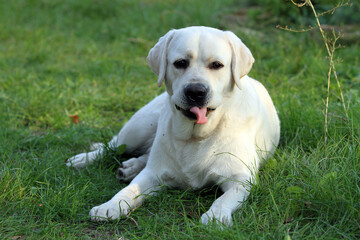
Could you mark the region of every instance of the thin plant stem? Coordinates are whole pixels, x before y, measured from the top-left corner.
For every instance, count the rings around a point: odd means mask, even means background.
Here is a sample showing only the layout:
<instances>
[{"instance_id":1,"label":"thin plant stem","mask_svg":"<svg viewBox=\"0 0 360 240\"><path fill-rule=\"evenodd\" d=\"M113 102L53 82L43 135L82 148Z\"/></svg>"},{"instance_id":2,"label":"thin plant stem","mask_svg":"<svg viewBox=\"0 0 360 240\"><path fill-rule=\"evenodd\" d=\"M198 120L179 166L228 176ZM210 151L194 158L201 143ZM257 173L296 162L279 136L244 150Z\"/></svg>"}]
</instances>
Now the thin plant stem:
<instances>
[{"instance_id":1,"label":"thin plant stem","mask_svg":"<svg viewBox=\"0 0 360 240\"><path fill-rule=\"evenodd\" d=\"M316 12L315 8L311 0L306 0L302 3L297 3L293 0L290 1L299 8L306 5L310 7L316 20L317 26L320 32L328 54L329 58L329 69L327 77L327 93L325 109L324 132L325 136L324 138L325 142L325 146L327 145L328 131L328 122L330 95L331 73L333 74L338 86L341 100L347 120L349 120L348 112L346 107L344 98L343 93L340 82L338 78L334 62L334 54L336 47L336 42L339 38L339 36L336 36L335 32L333 32L334 38L330 40L326 35L322 27L320 22L319 17L327 13L332 13L338 8L347 5L349 5L349 1L345 2L343 1L332 9L320 14L320 15ZM299 31L289 29L288 27L283 28L278 26L278 28L289 31L296 32L302 32L313 29L313 27Z\"/></svg>"},{"instance_id":2,"label":"thin plant stem","mask_svg":"<svg viewBox=\"0 0 360 240\"><path fill-rule=\"evenodd\" d=\"M327 50L330 60L329 59L330 65L328 75L328 80L327 97L325 115L325 127L324 125L325 131L325 147L327 143L328 125L328 115L329 101L329 97L331 78L331 71L332 71L336 80L340 93L340 95L342 103L347 120L349 120L349 119L342 90L340 82L338 78L333 59L335 48L336 50L335 44L338 39L339 38L335 36L335 32L334 35L334 39L333 43L331 47L329 45L329 40L326 36L324 31L321 26L317 13L311 1L312 0L306 0L306 2L311 8L315 17L318 27L323 39L323 41Z\"/></svg>"}]
</instances>

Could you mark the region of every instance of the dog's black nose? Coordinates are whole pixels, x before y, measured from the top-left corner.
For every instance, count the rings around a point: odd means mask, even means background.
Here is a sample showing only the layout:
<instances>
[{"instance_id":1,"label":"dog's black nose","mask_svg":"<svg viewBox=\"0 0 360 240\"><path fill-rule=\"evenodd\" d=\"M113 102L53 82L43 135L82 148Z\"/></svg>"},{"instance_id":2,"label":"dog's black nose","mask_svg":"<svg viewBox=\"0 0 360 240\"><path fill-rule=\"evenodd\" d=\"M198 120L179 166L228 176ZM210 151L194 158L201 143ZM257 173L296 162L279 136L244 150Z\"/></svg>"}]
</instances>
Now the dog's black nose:
<instances>
[{"instance_id":1,"label":"dog's black nose","mask_svg":"<svg viewBox=\"0 0 360 240\"><path fill-rule=\"evenodd\" d=\"M187 99L187 100L191 105L195 104L197 106L203 106L207 98L208 92L208 86L207 88L204 84L198 83L193 83L186 85L184 88L184 94Z\"/></svg>"}]
</instances>

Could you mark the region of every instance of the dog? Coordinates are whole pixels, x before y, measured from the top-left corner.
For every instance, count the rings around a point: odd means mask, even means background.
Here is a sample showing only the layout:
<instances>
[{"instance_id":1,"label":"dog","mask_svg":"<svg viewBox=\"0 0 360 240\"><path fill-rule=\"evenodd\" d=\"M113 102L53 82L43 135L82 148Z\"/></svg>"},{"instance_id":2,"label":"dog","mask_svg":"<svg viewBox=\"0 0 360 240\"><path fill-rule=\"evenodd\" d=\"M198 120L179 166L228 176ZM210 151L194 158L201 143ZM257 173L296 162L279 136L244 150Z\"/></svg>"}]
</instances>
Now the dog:
<instances>
[{"instance_id":1,"label":"dog","mask_svg":"<svg viewBox=\"0 0 360 240\"><path fill-rule=\"evenodd\" d=\"M273 154L279 142L280 134L280 123L277 112L267 91L262 84L248 76L254 62L251 52L234 33L207 27L195 26L170 31L163 36L150 51L147 58L150 68L158 77L157 81L159 88L164 83L167 90L136 112L115 137L109 142L109 146L116 147L126 143L126 153L139 156L123 162L118 171L117 176L120 180L131 181L129 185L121 190L109 201L91 209L90 218L95 221L113 220L127 215L131 209L141 204L146 196L154 195L166 186L184 189L199 189L207 186L218 185L223 193L201 217L201 223L206 224L216 222L232 226L232 215L246 199L261 164ZM77 168L82 168L102 157L105 148L101 147L95 151L79 154L69 159L66 166Z\"/></svg>"}]
</instances>

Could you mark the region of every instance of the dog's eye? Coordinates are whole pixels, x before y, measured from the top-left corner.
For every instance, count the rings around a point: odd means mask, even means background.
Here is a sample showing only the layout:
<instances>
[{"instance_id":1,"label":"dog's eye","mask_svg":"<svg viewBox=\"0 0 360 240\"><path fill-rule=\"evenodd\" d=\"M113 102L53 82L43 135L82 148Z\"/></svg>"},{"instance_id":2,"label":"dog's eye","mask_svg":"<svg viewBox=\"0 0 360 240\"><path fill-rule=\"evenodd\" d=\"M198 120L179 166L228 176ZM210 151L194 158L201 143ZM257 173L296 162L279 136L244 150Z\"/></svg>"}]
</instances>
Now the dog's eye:
<instances>
[{"instance_id":1,"label":"dog's eye","mask_svg":"<svg viewBox=\"0 0 360 240\"><path fill-rule=\"evenodd\" d=\"M186 69L189 65L189 61L187 60L181 59L176 61L172 64L176 67L174 68L181 69Z\"/></svg>"},{"instance_id":2,"label":"dog's eye","mask_svg":"<svg viewBox=\"0 0 360 240\"><path fill-rule=\"evenodd\" d=\"M217 61L213 61L215 62L210 63L209 68L215 70L217 70L225 66L221 63Z\"/></svg>"}]
</instances>

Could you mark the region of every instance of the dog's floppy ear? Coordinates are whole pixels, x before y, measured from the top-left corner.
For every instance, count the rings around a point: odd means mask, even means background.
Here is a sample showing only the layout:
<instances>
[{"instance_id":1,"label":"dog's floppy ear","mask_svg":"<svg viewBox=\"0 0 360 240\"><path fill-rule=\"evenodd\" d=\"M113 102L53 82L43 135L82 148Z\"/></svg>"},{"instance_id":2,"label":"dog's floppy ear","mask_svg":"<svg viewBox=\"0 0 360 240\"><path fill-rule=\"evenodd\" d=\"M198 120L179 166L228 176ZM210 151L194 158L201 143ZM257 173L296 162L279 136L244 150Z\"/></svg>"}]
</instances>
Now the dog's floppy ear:
<instances>
[{"instance_id":1,"label":"dog's floppy ear","mask_svg":"<svg viewBox=\"0 0 360 240\"><path fill-rule=\"evenodd\" d=\"M229 31L225 32L228 38L230 46L232 50L232 60L231 64L232 74L234 80L239 89L241 89L241 83L240 79L249 73L255 60L254 59L250 51L240 39L233 33Z\"/></svg>"},{"instance_id":2,"label":"dog's floppy ear","mask_svg":"<svg viewBox=\"0 0 360 240\"><path fill-rule=\"evenodd\" d=\"M148 63L153 72L158 75L158 85L160 88L165 78L167 65L167 48L172 38L175 31L176 30L171 30L163 36L159 40L154 47L150 50L148 55L147 58Z\"/></svg>"}]
</instances>

